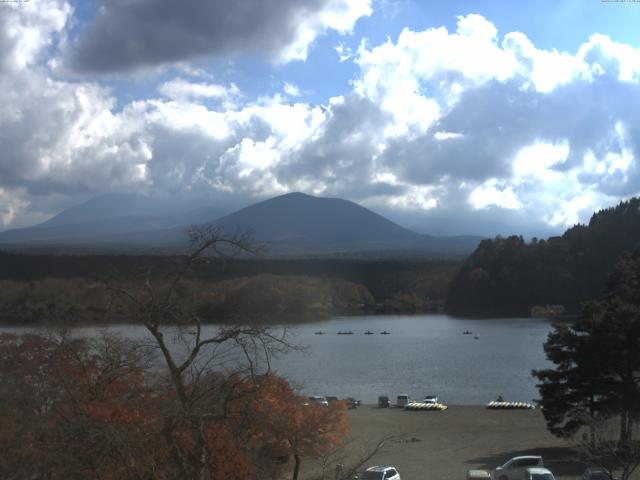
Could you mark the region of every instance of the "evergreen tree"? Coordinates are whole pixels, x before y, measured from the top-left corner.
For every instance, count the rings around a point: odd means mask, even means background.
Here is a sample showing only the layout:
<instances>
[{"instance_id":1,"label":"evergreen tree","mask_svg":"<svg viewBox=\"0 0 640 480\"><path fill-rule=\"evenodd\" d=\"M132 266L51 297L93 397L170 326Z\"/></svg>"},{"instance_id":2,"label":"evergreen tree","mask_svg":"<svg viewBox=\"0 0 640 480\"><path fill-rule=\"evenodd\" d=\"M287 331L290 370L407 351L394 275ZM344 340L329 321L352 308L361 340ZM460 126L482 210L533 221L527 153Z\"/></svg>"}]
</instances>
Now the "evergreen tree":
<instances>
[{"instance_id":1,"label":"evergreen tree","mask_svg":"<svg viewBox=\"0 0 640 480\"><path fill-rule=\"evenodd\" d=\"M607 278L623 253L640 246L640 198L633 198L614 207L597 212L592 217L588 225L577 225L567 230L562 236L528 242L517 236L483 241L462 265L450 284L447 296L447 309L454 313L478 315L526 315L534 305L562 304L568 313L578 313L582 302L600 295L605 290Z\"/></svg>"},{"instance_id":2,"label":"evergreen tree","mask_svg":"<svg viewBox=\"0 0 640 480\"><path fill-rule=\"evenodd\" d=\"M584 426L595 426L598 419L607 415L610 401L599 361L595 354L597 339L588 333L591 326L584 321L570 326L557 324L545 344L545 351L548 359L555 364L556 368L536 371L532 372L541 382L538 386L541 397L539 402L550 432L560 437L570 437ZM595 433L591 428L591 439Z\"/></svg>"},{"instance_id":3,"label":"evergreen tree","mask_svg":"<svg viewBox=\"0 0 640 480\"><path fill-rule=\"evenodd\" d=\"M622 256L609 280L607 293L601 301L587 303L583 308L581 320L571 325L556 325L545 344L545 351L549 360L555 364L555 368L535 371L533 375L539 379L540 402L549 430L556 435L564 437L573 435L582 427L591 426L591 441L594 437L594 427L599 420L616 416L620 418L620 442L631 441L633 423L640 417L640 248L634 254Z\"/></svg>"}]
</instances>

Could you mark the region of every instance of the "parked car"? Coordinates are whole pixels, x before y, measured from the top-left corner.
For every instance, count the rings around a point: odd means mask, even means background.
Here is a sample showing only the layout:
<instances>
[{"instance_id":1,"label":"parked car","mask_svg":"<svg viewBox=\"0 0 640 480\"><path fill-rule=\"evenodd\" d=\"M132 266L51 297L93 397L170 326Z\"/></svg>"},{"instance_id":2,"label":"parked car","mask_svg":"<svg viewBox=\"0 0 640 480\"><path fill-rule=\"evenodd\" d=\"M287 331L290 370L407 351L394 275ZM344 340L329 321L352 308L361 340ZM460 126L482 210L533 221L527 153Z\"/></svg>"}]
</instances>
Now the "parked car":
<instances>
[{"instance_id":1,"label":"parked car","mask_svg":"<svg viewBox=\"0 0 640 480\"><path fill-rule=\"evenodd\" d=\"M435 395L428 395L424 397L423 402L424 403L438 403L438 397Z\"/></svg>"},{"instance_id":2,"label":"parked car","mask_svg":"<svg viewBox=\"0 0 640 480\"><path fill-rule=\"evenodd\" d=\"M396 468L388 466L373 466L368 468L360 475L358 477L359 480L402 480Z\"/></svg>"},{"instance_id":3,"label":"parked car","mask_svg":"<svg viewBox=\"0 0 640 480\"><path fill-rule=\"evenodd\" d=\"M344 400L347 402L347 407L350 409L356 409L361 403L361 401L356 399L352 397L348 397Z\"/></svg>"},{"instance_id":4,"label":"parked car","mask_svg":"<svg viewBox=\"0 0 640 480\"><path fill-rule=\"evenodd\" d=\"M329 404L327 400L324 396L310 396L309 399L310 402L313 403L325 406L329 406Z\"/></svg>"},{"instance_id":5,"label":"parked car","mask_svg":"<svg viewBox=\"0 0 640 480\"><path fill-rule=\"evenodd\" d=\"M524 474L524 480L555 480L555 479L551 471L546 468L538 467L532 467L530 468L526 468Z\"/></svg>"},{"instance_id":6,"label":"parked car","mask_svg":"<svg viewBox=\"0 0 640 480\"><path fill-rule=\"evenodd\" d=\"M604 467L596 466L594 467L588 467L584 472L582 476L582 480L615 480L613 476L609 470Z\"/></svg>"},{"instance_id":7,"label":"parked car","mask_svg":"<svg viewBox=\"0 0 640 480\"><path fill-rule=\"evenodd\" d=\"M379 396L378 399L378 408L389 408L391 404L388 396Z\"/></svg>"},{"instance_id":8,"label":"parked car","mask_svg":"<svg viewBox=\"0 0 640 480\"><path fill-rule=\"evenodd\" d=\"M404 408L411 400L409 395L407 394L401 394L397 396L396 406Z\"/></svg>"},{"instance_id":9,"label":"parked car","mask_svg":"<svg viewBox=\"0 0 640 480\"><path fill-rule=\"evenodd\" d=\"M494 478L496 480L524 480L525 472L526 468L539 467L544 467L542 457L538 456L519 456L511 459L501 466L497 467L495 471Z\"/></svg>"}]
</instances>

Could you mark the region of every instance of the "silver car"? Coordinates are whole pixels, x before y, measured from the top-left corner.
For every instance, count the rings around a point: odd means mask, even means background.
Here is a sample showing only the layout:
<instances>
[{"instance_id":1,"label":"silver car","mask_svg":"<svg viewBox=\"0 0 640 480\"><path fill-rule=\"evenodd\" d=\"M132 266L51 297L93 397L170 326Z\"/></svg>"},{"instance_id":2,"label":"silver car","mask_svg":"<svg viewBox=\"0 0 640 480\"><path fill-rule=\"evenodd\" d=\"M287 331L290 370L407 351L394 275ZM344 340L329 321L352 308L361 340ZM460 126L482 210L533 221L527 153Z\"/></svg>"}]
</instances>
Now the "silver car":
<instances>
[{"instance_id":1,"label":"silver car","mask_svg":"<svg viewBox=\"0 0 640 480\"><path fill-rule=\"evenodd\" d=\"M321 405L325 406L329 406L329 404L327 400L324 396L310 396L308 400L312 403Z\"/></svg>"},{"instance_id":2,"label":"silver car","mask_svg":"<svg viewBox=\"0 0 640 480\"><path fill-rule=\"evenodd\" d=\"M501 466L496 468L494 476L494 480L525 480L525 472L528 468L539 467L544 467L542 457L538 456L519 456L511 459Z\"/></svg>"},{"instance_id":3,"label":"silver car","mask_svg":"<svg viewBox=\"0 0 640 480\"><path fill-rule=\"evenodd\" d=\"M400 476L398 472L395 467L385 466L386 467L378 466L374 466L366 469L358 478L364 480L401 480Z\"/></svg>"},{"instance_id":4,"label":"silver car","mask_svg":"<svg viewBox=\"0 0 640 480\"><path fill-rule=\"evenodd\" d=\"M532 467L525 470L524 480L555 480L555 479L551 471L546 468L538 467Z\"/></svg>"}]
</instances>

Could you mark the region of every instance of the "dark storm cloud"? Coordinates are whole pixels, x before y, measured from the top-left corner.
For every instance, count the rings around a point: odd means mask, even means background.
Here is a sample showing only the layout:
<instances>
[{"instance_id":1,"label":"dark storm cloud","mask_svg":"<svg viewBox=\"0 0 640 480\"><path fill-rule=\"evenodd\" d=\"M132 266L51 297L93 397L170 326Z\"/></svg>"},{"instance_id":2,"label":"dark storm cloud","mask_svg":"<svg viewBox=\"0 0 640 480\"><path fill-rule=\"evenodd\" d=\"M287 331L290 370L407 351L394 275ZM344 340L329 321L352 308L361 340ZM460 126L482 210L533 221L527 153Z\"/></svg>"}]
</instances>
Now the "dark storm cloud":
<instances>
[{"instance_id":1,"label":"dark storm cloud","mask_svg":"<svg viewBox=\"0 0 640 480\"><path fill-rule=\"evenodd\" d=\"M72 68L80 72L116 72L186 60L199 56L223 56L248 50L274 57L294 41L299 24L325 7L329 0L167 0L100 0L97 15L85 28L75 43L70 58Z\"/></svg>"}]
</instances>

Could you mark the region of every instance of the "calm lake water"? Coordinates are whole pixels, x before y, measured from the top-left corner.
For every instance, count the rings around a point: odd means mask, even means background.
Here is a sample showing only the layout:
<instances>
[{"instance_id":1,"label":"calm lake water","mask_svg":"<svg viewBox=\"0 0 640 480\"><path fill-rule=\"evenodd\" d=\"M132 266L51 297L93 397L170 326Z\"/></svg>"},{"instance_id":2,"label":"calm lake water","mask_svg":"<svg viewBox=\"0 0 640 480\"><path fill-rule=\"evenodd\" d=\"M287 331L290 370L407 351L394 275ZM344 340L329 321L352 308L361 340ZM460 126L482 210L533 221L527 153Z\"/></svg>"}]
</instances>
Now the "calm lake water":
<instances>
[{"instance_id":1,"label":"calm lake water","mask_svg":"<svg viewBox=\"0 0 640 480\"><path fill-rule=\"evenodd\" d=\"M405 316L386 315L380 316L337 317L329 320L290 327L294 343L308 347L303 351L296 351L274 359L272 365L277 372L286 377L306 394L331 395L342 397L353 396L367 403L376 403L378 395L388 395L394 402L396 394L405 393L419 399L428 394L438 395L442 401L452 404L483 404L501 395L506 399L516 401L530 401L538 396L531 370L548 367L542 346L552 325L548 320L527 318L505 319L463 319L442 315L427 315ZM146 334L142 327L121 325L108 328L130 338L143 338ZM79 335L93 335L99 329L92 327L78 328ZM26 329L3 327L0 332L18 332ZM479 338L462 334L466 330L476 333ZM337 335L338 331L352 331L354 335ZM326 335L315 335L315 331L325 331ZM364 335L367 330L373 331L375 335ZM390 335L379 335L385 329Z\"/></svg>"}]
</instances>

